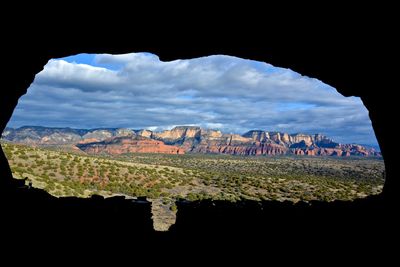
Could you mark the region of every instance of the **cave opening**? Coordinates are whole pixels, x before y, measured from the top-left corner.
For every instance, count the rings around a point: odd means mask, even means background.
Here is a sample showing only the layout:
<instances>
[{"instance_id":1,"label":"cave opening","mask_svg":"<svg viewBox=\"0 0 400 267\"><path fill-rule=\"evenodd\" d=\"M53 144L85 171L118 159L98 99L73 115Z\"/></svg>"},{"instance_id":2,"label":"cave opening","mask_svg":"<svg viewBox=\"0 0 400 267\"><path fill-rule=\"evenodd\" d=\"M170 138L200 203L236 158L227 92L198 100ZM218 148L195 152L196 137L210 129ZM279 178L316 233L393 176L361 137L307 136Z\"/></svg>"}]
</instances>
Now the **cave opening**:
<instances>
[{"instance_id":1,"label":"cave opening","mask_svg":"<svg viewBox=\"0 0 400 267\"><path fill-rule=\"evenodd\" d=\"M2 133L2 145L15 178L24 179L28 187L41 188L58 197L100 195L104 197L121 196L128 198L151 199L153 210L160 217L159 230L166 230L174 221L177 210L176 201L279 201L300 202L350 200L380 193L384 182L384 165L367 110L359 98L342 96L332 88L315 79L264 63L222 55L164 62L152 53L133 53L120 55L100 54L83 54L50 60L17 105L9 125Z\"/></svg>"}]
</instances>

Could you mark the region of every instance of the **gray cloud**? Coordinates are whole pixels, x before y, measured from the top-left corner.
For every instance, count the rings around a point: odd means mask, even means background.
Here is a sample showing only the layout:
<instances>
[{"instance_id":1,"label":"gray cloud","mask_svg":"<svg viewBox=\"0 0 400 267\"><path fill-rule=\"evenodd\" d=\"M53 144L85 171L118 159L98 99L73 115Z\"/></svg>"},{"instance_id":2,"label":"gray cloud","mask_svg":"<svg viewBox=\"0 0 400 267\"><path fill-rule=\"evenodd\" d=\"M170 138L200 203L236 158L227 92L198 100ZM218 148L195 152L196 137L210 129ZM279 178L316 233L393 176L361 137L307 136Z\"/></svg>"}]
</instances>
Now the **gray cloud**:
<instances>
[{"instance_id":1,"label":"gray cloud","mask_svg":"<svg viewBox=\"0 0 400 267\"><path fill-rule=\"evenodd\" d=\"M78 128L117 127L163 129L178 125L198 125L210 128L217 128L229 132L243 132L253 129L290 132L323 133L333 137L340 142L352 142L377 144L367 111L359 98L342 96L333 88L315 79L306 77L287 69L273 67L268 64L223 55L167 62L161 62L157 56L146 53L118 55L98 54L95 58L97 65L112 64L120 69L113 70L83 64L71 63L61 60L51 60L36 77L27 94L21 98L8 126L15 127L26 125L65 126Z\"/></svg>"}]
</instances>

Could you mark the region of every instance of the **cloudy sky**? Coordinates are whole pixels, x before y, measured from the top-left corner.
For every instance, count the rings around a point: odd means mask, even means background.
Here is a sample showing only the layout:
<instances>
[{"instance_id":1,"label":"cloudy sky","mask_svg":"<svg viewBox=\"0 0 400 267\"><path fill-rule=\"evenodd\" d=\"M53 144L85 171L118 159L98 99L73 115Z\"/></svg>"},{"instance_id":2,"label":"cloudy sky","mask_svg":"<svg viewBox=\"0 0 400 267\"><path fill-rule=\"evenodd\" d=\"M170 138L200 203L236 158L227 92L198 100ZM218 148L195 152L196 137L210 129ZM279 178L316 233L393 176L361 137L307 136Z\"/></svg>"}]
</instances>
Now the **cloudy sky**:
<instances>
[{"instance_id":1,"label":"cloudy sky","mask_svg":"<svg viewBox=\"0 0 400 267\"><path fill-rule=\"evenodd\" d=\"M8 126L17 127L28 125L53 126L79 128L120 127L138 129L145 128L155 130L169 129L177 125L196 125L208 128L219 129L225 132L243 133L249 130L256 129L294 133L323 133L342 143L377 144L366 107L358 97L344 97L333 88L316 79L307 77L287 69L275 67L269 64L223 55L218 55L187 60L177 60L169 62L163 62L155 55L148 53L133 53L121 55L100 54L96 55L81 54L60 59L51 59L41 72L37 74L26 95L21 97Z\"/></svg>"}]
</instances>

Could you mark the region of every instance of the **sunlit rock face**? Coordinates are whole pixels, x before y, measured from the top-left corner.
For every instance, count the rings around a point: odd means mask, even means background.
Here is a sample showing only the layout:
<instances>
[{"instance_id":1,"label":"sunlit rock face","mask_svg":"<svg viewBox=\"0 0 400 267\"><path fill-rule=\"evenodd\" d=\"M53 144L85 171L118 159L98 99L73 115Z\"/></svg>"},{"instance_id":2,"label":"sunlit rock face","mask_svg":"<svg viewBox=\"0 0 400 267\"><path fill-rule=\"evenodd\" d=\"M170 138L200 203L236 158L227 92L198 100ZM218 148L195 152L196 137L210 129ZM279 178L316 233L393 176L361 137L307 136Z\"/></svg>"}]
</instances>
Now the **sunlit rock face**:
<instances>
[{"instance_id":1,"label":"sunlit rock face","mask_svg":"<svg viewBox=\"0 0 400 267\"><path fill-rule=\"evenodd\" d=\"M155 55L147 53L133 53L122 55L91 55L83 54L49 61L19 102L7 127L2 134L1 142L15 178L24 179L34 187L41 188L58 197L68 196L87 197L97 194L107 197L121 195L129 198L146 197L151 203L155 230L166 231L176 221L176 200L190 201L206 199L230 201L251 200L285 201L350 200L380 193L384 183L384 166L367 111L358 97L343 97L333 88L315 79L303 76L290 70L255 61L221 55L192 59L163 62Z\"/></svg>"},{"instance_id":2,"label":"sunlit rock face","mask_svg":"<svg viewBox=\"0 0 400 267\"><path fill-rule=\"evenodd\" d=\"M92 154L98 154L105 153L113 155L123 154L130 153L153 153L176 154L184 154L184 150L176 146L166 145L161 141L152 140L147 138L137 136L133 137L127 136L129 137L118 137L107 139L101 142L95 142L76 145L83 151Z\"/></svg>"},{"instance_id":3,"label":"sunlit rock face","mask_svg":"<svg viewBox=\"0 0 400 267\"><path fill-rule=\"evenodd\" d=\"M244 155L281 155L342 156L382 156L375 148L369 148L355 144L340 144L325 136L320 134L309 135L305 134L293 134L255 130L250 131L242 135L222 133L221 131L189 126L179 126L169 130L154 132L149 130L113 129L91 130L87 129L73 130L68 128L24 127L17 129L7 128L6 134L2 135L4 140L33 145L75 145L83 151L89 153L106 153L113 154L136 153L156 153L179 154L190 153Z\"/></svg>"}]
</instances>

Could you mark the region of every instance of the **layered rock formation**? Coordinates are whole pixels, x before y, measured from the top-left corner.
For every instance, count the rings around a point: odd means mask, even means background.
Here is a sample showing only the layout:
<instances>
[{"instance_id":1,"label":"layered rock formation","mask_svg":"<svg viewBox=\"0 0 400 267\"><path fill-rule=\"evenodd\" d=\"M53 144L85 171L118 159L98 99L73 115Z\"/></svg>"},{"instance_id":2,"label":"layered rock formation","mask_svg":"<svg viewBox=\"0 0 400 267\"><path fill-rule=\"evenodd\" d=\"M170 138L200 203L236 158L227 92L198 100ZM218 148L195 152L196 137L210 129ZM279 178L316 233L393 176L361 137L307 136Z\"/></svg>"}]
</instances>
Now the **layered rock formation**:
<instances>
[{"instance_id":1,"label":"layered rock formation","mask_svg":"<svg viewBox=\"0 0 400 267\"><path fill-rule=\"evenodd\" d=\"M322 134L309 135L300 133L294 134L256 130L250 131L242 135L234 134L224 134L219 131L213 130L206 130L199 127L189 126L181 126L159 133L152 133L152 138L158 139L172 145L176 145L184 148L186 152L197 153L210 153L240 155L278 155L287 154L317 156L317 155L326 156L350 156L354 155L361 156L380 156L379 152L372 148L367 148L359 145L347 144L343 145L335 142Z\"/></svg>"},{"instance_id":2,"label":"layered rock formation","mask_svg":"<svg viewBox=\"0 0 400 267\"><path fill-rule=\"evenodd\" d=\"M158 139L172 145L176 145L184 148L186 152L197 153L217 153L239 155L278 155L283 154L306 155L315 156L319 155L324 156L350 156L354 155L361 156L380 156L379 152L372 148L367 148L359 145L351 144L339 144L321 134L310 135L301 133L293 134L255 130L250 131L242 135L234 134L224 134L219 131L213 130L206 130L199 127L189 126L181 126L159 133L152 133L152 138Z\"/></svg>"},{"instance_id":3,"label":"layered rock formation","mask_svg":"<svg viewBox=\"0 0 400 267\"><path fill-rule=\"evenodd\" d=\"M47 127L37 126L26 126L16 129L10 128L6 128L2 135L2 139L15 142L28 144L45 145L54 145L75 144L81 142L88 142L84 140L99 141L117 135L117 129L94 129L90 130L84 129L58 128Z\"/></svg>"},{"instance_id":4,"label":"layered rock formation","mask_svg":"<svg viewBox=\"0 0 400 267\"><path fill-rule=\"evenodd\" d=\"M355 144L339 144L321 134L310 135L301 133L293 134L255 130L250 131L242 135L236 134L226 134L216 130L205 129L195 126L178 126L172 129L159 132L153 132L149 130L136 130L112 128L87 130L83 129L32 127L23 127L16 129L8 128L2 133L2 138L9 141L28 144L47 145L75 144L84 151L91 153L98 153L102 152L116 154L132 152L181 154L185 152L190 153L208 153L242 155L275 155L288 154L318 156L381 156L375 149Z\"/></svg>"},{"instance_id":5,"label":"layered rock formation","mask_svg":"<svg viewBox=\"0 0 400 267\"><path fill-rule=\"evenodd\" d=\"M183 154L185 153L183 149L176 146L166 145L161 141L151 139L139 136L124 136L122 137L113 137L100 142L96 142L80 144L77 144L77 147L85 152L92 154L105 153L114 155L118 154L131 153L154 153L177 154Z\"/></svg>"}]
</instances>

